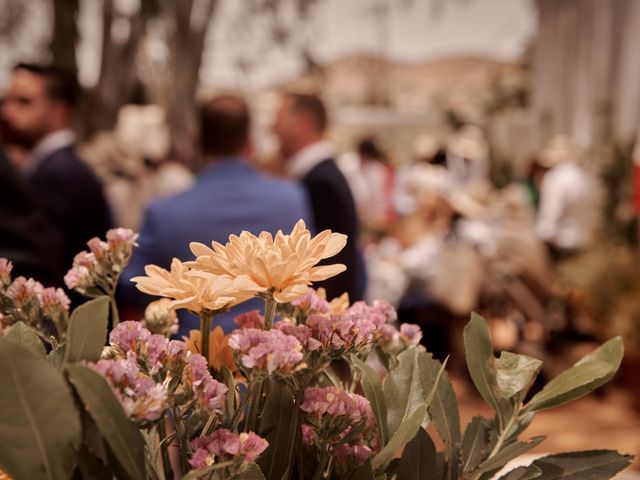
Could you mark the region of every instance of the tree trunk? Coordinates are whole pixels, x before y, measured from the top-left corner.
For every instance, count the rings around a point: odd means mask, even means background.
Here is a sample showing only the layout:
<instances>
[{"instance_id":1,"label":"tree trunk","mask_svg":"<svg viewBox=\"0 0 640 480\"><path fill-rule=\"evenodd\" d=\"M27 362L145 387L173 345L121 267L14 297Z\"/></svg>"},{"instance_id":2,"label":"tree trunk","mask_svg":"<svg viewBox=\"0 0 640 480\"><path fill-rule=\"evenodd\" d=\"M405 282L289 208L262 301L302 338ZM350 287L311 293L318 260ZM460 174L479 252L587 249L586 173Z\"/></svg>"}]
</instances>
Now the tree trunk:
<instances>
[{"instance_id":1,"label":"tree trunk","mask_svg":"<svg viewBox=\"0 0 640 480\"><path fill-rule=\"evenodd\" d=\"M199 3L192 0L173 1L173 16L175 23L171 56L171 70L173 77L173 81L168 87L168 117L171 130L175 156L177 160L187 164L193 164L196 153L194 146L197 129L195 114L195 96L199 73L207 32L218 0L203 0ZM194 7L197 3L198 11L194 13Z\"/></svg>"},{"instance_id":2,"label":"tree trunk","mask_svg":"<svg viewBox=\"0 0 640 480\"><path fill-rule=\"evenodd\" d=\"M79 8L79 0L53 0L52 4L54 16L53 33L50 43L50 48L52 55L54 64L75 74L77 73L76 45L79 37L77 25L77 19Z\"/></svg>"}]
</instances>

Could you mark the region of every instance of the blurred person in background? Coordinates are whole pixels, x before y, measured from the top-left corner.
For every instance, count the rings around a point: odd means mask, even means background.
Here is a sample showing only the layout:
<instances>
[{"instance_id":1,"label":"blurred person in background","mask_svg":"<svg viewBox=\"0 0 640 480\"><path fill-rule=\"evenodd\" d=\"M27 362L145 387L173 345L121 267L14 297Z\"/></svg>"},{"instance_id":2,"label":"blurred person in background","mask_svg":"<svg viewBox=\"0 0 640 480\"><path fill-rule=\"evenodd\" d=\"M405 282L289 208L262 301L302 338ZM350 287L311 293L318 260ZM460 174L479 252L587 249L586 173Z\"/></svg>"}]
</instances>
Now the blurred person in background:
<instances>
[{"instance_id":1,"label":"blurred person in background","mask_svg":"<svg viewBox=\"0 0 640 480\"><path fill-rule=\"evenodd\" d=\"M13 265L12 276L15 278L19 276L32 277L46 285L55 285L61 276L60 263L56 255L59 251L58 246L62 240L62 232L58 231L55 226L48 222L43 210L35 199L25 181L11 163L0 147L0 256L9 259Z\"/></svg>"},{"instance_id":2,"label":"blurred person in background","mask_svg":"<svg viewBox=\"0 0 640 480\"><path fill-rule=\"evenodd\" d=\"M581 151L567 136L559 135L551 139L547 147L538 155L537 162L540 167L537 178L540 194L539 207L535 223L536 234L548 245L553 256L557 258L578 253L593 243L599 222L600 189L595 179L578 164L581 158Z\"/></svg>"},{"instance_id":3,"label":"blurred person in background","mask_svg":"<svg viewBox=\"0 0 640 480\"><path fill-rule=\"evenodd\" d=\"M395 209L393 203L393 190L395 178L395 170L390 164L387 154L381 149L373 138L363 138L358 145L358 155L360 159L360 173L366 186L366 195L358 203L362 205L361 213L363 222L371 227L383 229L395 220Z\"/></svg>"},{"instance_id":4,"label":"blurred person in background","mask_svg":"<svg viewBox=\"0 0 640 480\"><path fill-rule=\"evenodd\" d=\"M137 105L131 104L120 107L116 125L113 131L100 132L89 142L82 145L80 149L82 156L93 169L105 185L105 191L111 207L115 221L118 226L130 228L136 231L140 229L146 207L153 200L169 197L185 190L192 186L194 181L193 174L182 164L169 158L170 152L170 135L164 111L157 105Z\"/></svg>"},{"instance_id":5,"label":"blurred person in background","mask_svg":"<svg viewBox=\"0 0 640 480\"><path fill-rule=\"evenodd\" d=\"M207 101L200 109L200 146L205 166L199 178L191 188L175 196L151 203L146 212L142 230L130 264L121 277L121 297L129 318L141 318L144 307L154 298L137 291L130 278L144 274L144 265L153 264L169 269L173 257L185 261L195 258L189 248L190 242L200 242L208 246L213 241L225 244L230 234L238 234L245 230L257 235L263 230L274 234L279 230L289 233L300 218L312 226L311 214L304 190L299 184L266 177L249 165L250 146L250 113L244 99L231 95L223 95ZM262 307L263 302L254 299L216 317L216 325L220 325L227 333L236 327L233 318L238 314ZM179 334L188 336L190 330L199 328L199 318L181 310Z\"/></svg>"},{"instance_id":6,"label":"blurred person in background","mask_svg":"<svg viewBox=\"0 0 640 480\"><path fill-rule=\"evenodd\" d=\"M366 281L364 261L358 250L359 222L354 199L347 181L335 162L335 151L333 146L325 137L328 124L328 116L322 100L316 95L294 93L287 93L283 97L272 129L279 140L281 153L285 159L285 166L288 174L293 178L300 180L308 192L311 204L314 224L318 232L327 229L348 235L347 247L329 261L346 265L347 270L341 274L316 285L326 289L328 298L333 298L347 292L351 301L363 300Z\"/></svg>"},{"instance_id":7,"label":"blurred person in background","mask_svg":"<svg viewBox=\"0 0 640 480\"><path fill-rule=\"evenodd\" d=\"M111 226L110 212L99 181L87 166L80 160L75 151L75 137L70 127L78 93L78 87L75 77L55 67L24 64L19 64L14 68L9 87L5 94L0 117L0 126L4 142L22 147L29 153L25 158L22 172L36 200L44 209L48 218L63 234L63 243L58 253L51 244L48 254L59 257L63 268L70 268L74 255L84 249L88 240L95 236L103 236Z\"/></svg>"}]
</instances>

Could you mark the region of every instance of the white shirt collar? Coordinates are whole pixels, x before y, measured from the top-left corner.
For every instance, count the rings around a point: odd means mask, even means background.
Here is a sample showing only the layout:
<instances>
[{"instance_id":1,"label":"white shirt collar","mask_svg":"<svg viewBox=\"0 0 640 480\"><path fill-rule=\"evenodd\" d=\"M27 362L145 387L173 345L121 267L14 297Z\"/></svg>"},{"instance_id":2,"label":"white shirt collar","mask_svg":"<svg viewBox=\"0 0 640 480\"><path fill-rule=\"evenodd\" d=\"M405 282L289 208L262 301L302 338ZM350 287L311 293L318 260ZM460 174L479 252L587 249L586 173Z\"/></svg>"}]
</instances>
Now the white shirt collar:
<instances>
[{"instance_id":1,"label":"white shirt collar","mask_svg":"<svg viewBox=\"0 0 640 480\"><path fill-rule=\"evenodd\" d=\"M75 134L69 129L61 129L47 135L38 142L31 152L26 164L26 170L29 172L35 172L45 158L57 151L70 146L74 144L76 140Z\"/></svg>"},{"instance_id":2,"label":"white shirt collar","mask_svg":"<svg viewBox=\"0 0 640 480\"><path fill-rule=\"evenodd\" d=\"M303 148L288 160L287 165L287 172L293 177L298 179L302 178L306 175L316 166L323 161L334 157L335 150L332 144L326 140L321 140Z\"/></svg>"}]
</instances>

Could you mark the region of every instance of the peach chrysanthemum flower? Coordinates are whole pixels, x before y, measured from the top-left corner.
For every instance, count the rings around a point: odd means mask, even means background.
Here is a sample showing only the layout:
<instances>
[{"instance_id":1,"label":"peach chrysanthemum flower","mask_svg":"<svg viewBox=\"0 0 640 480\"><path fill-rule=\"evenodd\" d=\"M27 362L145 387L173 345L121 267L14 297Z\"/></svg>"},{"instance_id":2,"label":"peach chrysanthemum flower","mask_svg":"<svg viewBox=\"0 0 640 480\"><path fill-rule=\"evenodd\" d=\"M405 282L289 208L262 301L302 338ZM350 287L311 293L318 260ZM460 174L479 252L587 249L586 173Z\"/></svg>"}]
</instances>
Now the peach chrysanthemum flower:
<instances>
[{"instance_id":1,"label":"peach chrysanthemum flower","mask_svg":"<svg viewBox=\"0 0 640 480\"><path fill-rule=\"evenodd\" d=\"M131 279L139 290L145 293L172 299L168 306L172 309L185 309L197 314L203 311L220 312L232 307L252 297L259 288L246 276L240 275L234 278L227 276L213 276L207 279L191 275L188 267L178 259L174 258L169 271L155 265L146 265L145 270L146 276L139 276Z\"/></svg>"},{"instance_id":2,"label":"peach chrysanthemum flower","mask_svg":"<svg viewBox=\"0 0 640 480\"><path fill-rule=\"evenodd\" d=\"M231 235L226 245L212 241L212 249L196 241L189 245L197 259L187 264L194 270L194 274L202 277L226 275L235 278L245 275L264 292L269 292L275 301L282 303L289 302L307 293L308 287L313 282L325 280L346 270L343 264L317 265L321 260L332 257L343 249L347 241L347 236L326 230L312 237L303 220L299 220L290 234L284 234L279 230L274 238L269 232L262 232L258 237L244 230L239 236Z\"/></svg>"}]
</instances>

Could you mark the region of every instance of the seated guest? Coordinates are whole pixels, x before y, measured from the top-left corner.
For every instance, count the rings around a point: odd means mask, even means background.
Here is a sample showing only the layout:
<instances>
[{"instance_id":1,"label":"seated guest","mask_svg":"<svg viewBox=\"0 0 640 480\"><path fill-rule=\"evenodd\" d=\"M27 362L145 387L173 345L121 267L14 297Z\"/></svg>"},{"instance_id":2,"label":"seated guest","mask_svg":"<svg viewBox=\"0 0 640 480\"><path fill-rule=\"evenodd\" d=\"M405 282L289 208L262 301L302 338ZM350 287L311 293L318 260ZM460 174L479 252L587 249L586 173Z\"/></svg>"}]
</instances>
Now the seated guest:
<instances>
[{"instance_id":1,"label":"seated guest","mask_svg":"<svg viewBox=\"0 0 640 480\"><path fill-rule=\"evenodd\" d=\"M347 291L351 301L361 300L364 295L366 279L364 261L357 248L358 234L358 219L355 203L347 181L334 160L335 152L332 145L324 137L328 124L328 119L325 107L320 98L314 95L300 94L287 94L283 98L273 129L280 142L281 152L286 159L286 168L292 177L300 180L308 192L312 207L314 224L318 232L327 229L348 235L348 245L338 254L330 259L330 263L341 263L347 266L346 272L318 284L315 286L325 288L329 299L336 297Z\"/></svg>"},{"instance_id":2,"label":"seated guest","mask_svg":"<svg viewBox=\"0 0 640 480\"><path fill-rule=\"evenodd\" d=\"M141 317L142 307L154 298L138 292L130 281L133 276L144 275L144 265L153 264L169 269L173 257L186 261L195 258L189 248L190 241L210 245L212 240L225 244L230 235L246 230L254 234L266 231L274 234L281 229L287 234L301 217L310 225L310 212L303 189L294 183L268 178L250 166L247 159L250 151L250 114L246 104L240 97L225 95L213 99L204 104L200 112L200 145L206 166L194 186L179 195L152 203L147 210L137 249L128 268L124 272L121 279L122 299L132 312ZM237 314L261 307L263 302L253 300L217 317L215 323L228 332L236 327L233 319ZM180 319L179 335L188 335L189 330L199 328L198 319L182 311Z\"/></svg>"},{"instance_id":3,"label":"seated guest","mask_svg":"<svg viewBox=\"0 0 640 480\"><path fill-rule=\"evenodd\" d=\"M91 171L78 157L74 150L75 138L70 126L78 91L75 78L54 67L20 64L14 70L1 109L1 122L3 139L6 143L20 145L28 150L23 173L37 202L43 207L48 218L63 234L63 243L60 252L50 251L52 255L60 254L63 269L70 268L74 255L85 248L88 240L95 236L102 237L111 226L110 212L100 183Z\"/></svg>"}]
</instances>

